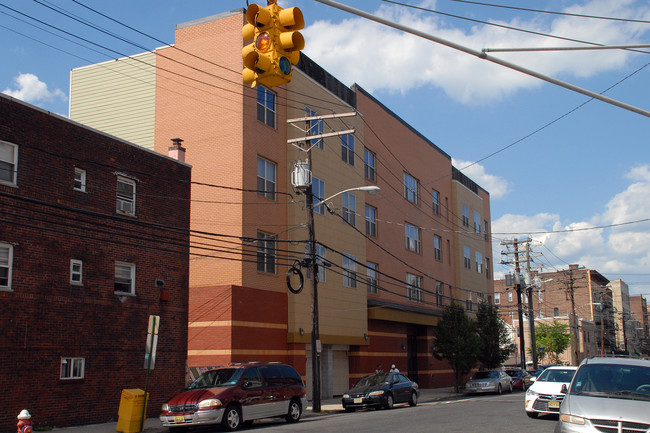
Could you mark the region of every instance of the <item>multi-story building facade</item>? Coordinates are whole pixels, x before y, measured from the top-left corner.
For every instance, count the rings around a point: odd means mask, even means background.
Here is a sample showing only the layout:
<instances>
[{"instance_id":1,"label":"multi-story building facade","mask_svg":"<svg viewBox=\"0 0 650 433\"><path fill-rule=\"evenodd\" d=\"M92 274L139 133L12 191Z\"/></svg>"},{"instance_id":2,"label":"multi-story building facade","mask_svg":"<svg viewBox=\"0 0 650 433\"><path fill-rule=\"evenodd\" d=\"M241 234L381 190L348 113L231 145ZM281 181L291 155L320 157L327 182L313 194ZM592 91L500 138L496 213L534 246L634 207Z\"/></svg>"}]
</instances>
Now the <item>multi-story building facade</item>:
<instances>
[{"instance_id":1,"label":"multi-story building facade","mask_svg":"<svg viewBox=\"0 0 650 433\"><path fill-rule=\"evenodd\" d=\"M149 384L151 416L169 395L184 385L187 342L190 190L191 166L81 125L5 95L0 95L0 216L0 316L3 322L0 337L0 402L4 409L0 415L0 431L15 430L17 413L27 408L38 426L60 426L105 422L117 418L122 389L145 388L145 346L150 315L160 316L158 355Z\"/></svg>"},{"instance_id":2,"label":"multi-story building facade","mask_svg":"<svg viewBox=\"0 0 650 433\"><path fill-rule=\"evenodd\" d=\"M150 63L148 79L141 76L144 63L130 58L73 70L71 77L71 117L119 136L129 136L139 144L165 153L168 138L183 138L193 170L191 223L193 232L190 271L190 297L188 362L191 367L255 360L278 360L292 363L311 385L311 331L313 326L311 280L303 264L307 251L308 205L303 191L292 187L291 176L295 163L311 163L312 191L319 200L329 199L314 208L314 228L319 266L319 330L323 396L339 395L357 378L373 371L379 363L386 369L394 363L425 387L431 386L434 373L438 387L453 383L450 367L432 356L432 330L444 306L454 301L470 306L492 294L491 247L485 239L490 219L488 193L451 166L451 157L359 86L346 87L308 57L303 55L289 85L272 88L244 86L241 82L244 10L237 10L177 25L174 45L157 49L153 58L145 54L134 57ZM135 137L132 128L106 118L118 105L130 113L130 123L138 120L154 134ZM305 281L305 289L296 295L287 290L287 270L300 267ZM382 191L373 197L359 191L342 191L366 185L377 185ZM471 209L471 225L477 214L479 229L461 224L463 208ZM470 247L470 268L457 271L464 246ZM130 92L137 92L143 99L129 99ZM347 117L327 116L345 113L357 113ZM315 140L307 137L321 134L328 135Z\"/></svg>"},{"instance_id":3,"label":"multi-story building facade","mask_svg":"<svg viewBox=\"0 0 650 433\"><path fill-rule=\"evenodd\" d=\"M620 279L609 281L607 288L611 291L615 330L616 350L622 352L628 351L627 338L631 333L630 324L631 314L630 316L631 309L628 285Z\"/></svg>"}]
</instances>

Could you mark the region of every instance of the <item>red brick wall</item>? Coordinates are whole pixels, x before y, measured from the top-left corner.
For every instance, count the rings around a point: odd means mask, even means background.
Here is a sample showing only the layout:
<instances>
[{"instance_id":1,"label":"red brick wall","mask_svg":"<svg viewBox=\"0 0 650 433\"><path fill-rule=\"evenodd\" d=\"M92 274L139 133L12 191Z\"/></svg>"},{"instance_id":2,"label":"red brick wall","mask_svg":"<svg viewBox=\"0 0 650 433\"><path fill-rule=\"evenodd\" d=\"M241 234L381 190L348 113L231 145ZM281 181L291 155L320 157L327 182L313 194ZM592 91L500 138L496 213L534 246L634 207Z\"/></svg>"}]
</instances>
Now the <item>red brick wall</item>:
<instances>
[{"instance_id":1,"label":"red brick wall","mask_svg":"<svg viewBox=\"0 0 650 433\"><path fill-rule=\"evenodd\" d=\"M150 400L148 416L157 415L161 403L184 386L187 334L190 167L143 149L95 132L8 98L0 96L0 140L19 145L18 188L0 185L0 242L14 244L12 291L0 291L0 390L0 431L14 431L17 413L27 408L38 426L60 426L94 423L117 419L122 389L145 387L144 354L149 314L161 315L157 362L149 381ZM115 211L116 172L124 173L137 179L135 218L117 215ZM136 295L123 301L114 292L114 264L116 260L136 264ZM85 378L78 380L60 380L60 357L85 357ZM83 286L69 284L71 259L83 260ZM87 174L87 193L73 191L74 167L84 168ZM170 301L161 301L161 290L155 286L155 279L162 279L170 293Z\"/></svg>"}]
</instances>

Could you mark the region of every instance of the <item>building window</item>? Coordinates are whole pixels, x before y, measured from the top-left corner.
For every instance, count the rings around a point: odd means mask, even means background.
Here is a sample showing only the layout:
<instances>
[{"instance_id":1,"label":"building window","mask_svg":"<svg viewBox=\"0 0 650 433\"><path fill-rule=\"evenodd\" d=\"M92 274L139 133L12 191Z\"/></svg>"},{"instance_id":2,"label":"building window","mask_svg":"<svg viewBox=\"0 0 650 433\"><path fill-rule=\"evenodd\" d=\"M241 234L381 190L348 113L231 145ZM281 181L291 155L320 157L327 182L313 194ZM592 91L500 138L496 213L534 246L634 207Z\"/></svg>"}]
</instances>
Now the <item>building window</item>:
<instances>
[{"instance_id":1,"label":"building window","mask_svg":"<svg viewBox=\"0 0 650 433\"><path fill-rule=\"evenodd\" d=\"M407 285L407 298L412 301L418 302L422 302L422 277L408 273L406 277Z\"/></svg>"},{"instance_id":2,"label":"building window","mask_svg":"<svg viewBox=\"0 0 650 433\"><path fill-rule=\"evenodd\" d=\"M276 274L276 236L274 235L258 231L257 234L257 270L261 272L271 273Z\"/></svg>"},{"instance_id":3,"label":"building window","mask_svg":"<svg viewBox=\"0 0 650 433\"><path fill-rule=\"evenodd\" d=\"M83 262L80 260L70 259L70 283L76 285L81 285L83 282L82 278L83 272Z\"/></svg>"},{"instance_id":4,"label":"building window","mask_svg":"<svg viewBox=\"0 0 650 433\"><path fill-rule=\"evenodd\" d=\"M275 101L276 97L274 93L268 89L262 86L257 86L257 120L258 120L273 128L276 126L276 105Z\"/></svg>"},{"instance_id":5,"label":"building window","mask_svg":"<svg viewBox=\"0 0 650 433\"><path fill-rule=\"evenodd\" d=\"M323 264L325 261L326 253L326 249L323 245L315 244L316 259L318 267L318 281L322 282L326 281L326 268ZM306 245L306 256L309 260L311 257L310 246L308 242ZM311 279L311 266L308 266L306 273L308 279Z\"/></svg>"},{"instance_id":6,"label":"building window","mask_svg":"<svg viewBox=\"0 0 650 433\"><path fill-rule=\"evenodd\" d=\"M481 232L481 216L478 212L474 212L474 227L475 233L480 234Z\"/></svg>"},{"instance_id":7,"label":"building window","mask_svg":"<svg viewBox=\"0 0 650 433\"><path fill-rule=\"evenodd\" d=\"M476 272L482 274L483 272L483 258L482 253L478 252L475 252L476 266Z\"/></svg>"},{"instance_id":8,"label":"building window","mask_svg":"<svg viewBox=\"0 0 650 433\"><path fill-rule=\"evenodd\" d=\"M486 257L485 260L485 273L487 278L490 278L490 259Z\"/></svg>"},{"instance_id":9,"label":"building window","mask_svg":"<svg viewBox=\"0 0 650 433\"><path fill-rule=\"evenodd\" d=\"M462 207L462 225L465 227L469 227L469 210L467 206L463 204Z\"/></svg>"},{"instance_id":10,"label":"building window","mask_svg":"<svg viewBox=\"0 0 650 433\"><path fill-rule=\"evenodd\" d=\"M5 142L0 141L0 183L12 185L16 185L17 164L18 152L18 146Z\"/></svg>"},{"instance_id":11,"label":"building window","mask_svg":"<svg viewBox=\"0 0 650 433\"><path fill-rule=\"evenodd\" d=\"M353 194L348 192L342 194L342 219L350 225L355 226L356 218L356 199Z\"/></svg>"},{"instance_id":12,"label":"building window","mask_svg":"<svg viewBox=\"0 0 650 433\"><path fill-rule=\"evenodd\" d=\"M324 130L324 123L322 119L308 120L308 128L307 135L310 136L319 135L323 134ZM323 149L324 147L323 138L318 138L320 139L309 140L309 145ZM314 111L307 107L306 110L306 117L313 117L318 116L318 113Z\"/></svg>"},{"instance_id":13,"label":"building window","mask_svg":"<svg viewBox=\"0 0 650 433\"><path fill-rule=\"evenodd\" d=\"M118 293L135 295L135 264L129 263L119 262L115 262L115 274L114 291Z\"/></svg>"},{"instance_id":14,"label":"building window","mask_svg":"<svg viewBox=\"0 0 650 433\"><path fill-rule=\"evenodd\" d=\"M356 288L357 286L357 270L356 257L352 255L343 254L342 260L343 276L343 287Z\"/></svg>"},{"instance_id":15,"label":"building window","mask_svg":"<svg viewBox=\"0 0 650 433\"><path fill-rule=\"evenodd\" d=\"M508 302L511 303L513 302L513 292L508 292Z\"/></svg>"},{"instance_id":16,"label":"building window","mask_svg":"<svg viewBox=\"0 0 650 433\"><path fill-rule=\"evenodd\" d=\"M559 308L555 307L554 310L553 314L555 318L556 317L559 317L560 313L559 315Z\"/></svg>"},{"instance_id":17,"label":"building window","mask_svg":"<svg viewBox=\"0 0 650 433\"><path fill-rule=\"evenodd\" d=\"M73 358L61 358L61 368L60 379L64 380L71 379L84 379L84 373L85 359L80 357L75 357Z\"/></svg>"},{"instance_id":18,"label":"building window","mask_svg":"<svg viewBox=\"0 0 650 433\"><path fill-rule=\"evenodd\" d=\"M9 244L4 243L0 243L0 289L11 289L12 277L13 246Z\"/></svg>"},{"instance_id":19,"label":"building window","mask_svg":"<svg viewBox=\"0 0 650 433\"><path fill-rule=\"evenodd\" d=\"M466 246L464 246L464 267L467 269L471 269L471 254L470 247Z\"/></svg>"},{"instance_id":20,"label":"building window","mask_svg":"<svg viewBox=\"0 0 650 433\"><path fill-rule=\"evenodd\" d=\"M403 174L404 184L404 189L403 194L406 199L415 204L419 204L419 181L413 177L406 173Z\"/></svg>"},{"instance_id":21,"label":"building window","mask_svg":"<svg viewBox=\"0 0 650 433\"><path fill-rule=\"evenodd\" d=\"M365 178L371 181L376 181L376 155L368 149L364 149L364 172Z\"/></svg>"},{"instance_id":22,"label":"building window","mask_svg":"<svg viewBox=\"0 0 650 433\"><path fill-rule=\"evenodd\" d=\"M324 181L316 177L312 177L312 201L313 199L312 205L317 204L325 198ZM321 205L314 206L314 212L321 214L324 214L325 206L324 204L319 204Z\"/></svg>"},{"instance_id":23,"label":"building window","mask_svg":"<svg viewBox=\"0 0 650 433\"><path fill-rule=\"evenodd\" d=\"M500 303L500 293L496 292L494 294L494 303L495 305L499 305Z\"/></svg>"},{"instance_id":24,"label":"building window","mask_svg":"<svg viewBox=\"0 0 650 433\"><path fill-rule=\"evenodd\" d=\"M377 209L371 206L367 205L366 206L365 218L366 222L366 234L370 236L377 237Z\"/></svg>"},{"instance_id":25,"label":"building window","mask_svg":"<svg viewBox=\"0 0 650 433\"><path fill-rule=\"evenodd\" d=\"M432 190L432 206L433 214L436 215L440 215L440 199L439 192L435 190Z\"/></svg>"},{"instance_id":26,"label":"building window","mask_svg":"<svg viewBox=\"0 0 650 433\"><path fill-rule=\"evenodd\" d=\"M80 168L75 168L74 177L74 190L84 192L86 191L86 171Z\"/></svg>"},{"instance_id":27,"label":"building window","mask_svg":"<svg viewBox=\"0 0 650 433\"><path fill-rule=\"evenodd\" d=\"M420 253L421 244L420 239L420 235L419 228L408 223L405 223L405 230L406 248L411 251L418 253Z\"/></svg>"},{"instance_id":28,"label":"building window","mask_svg":"<svg viewBox=\"0 0 650 433\"><path fill-rule=\"evenodd\" d=\"M466 302L466 310L468 311L472 311L473 309L473 303L471 299L467 299Z\"/></svg>"},{"instance_id":29,"label":"building window","mask_svg":"<svg viewBox=\"0 0 650 433\"><path fill-rule=\"evenodd\" d=\"M444 302L443 287L443 283L437 280L436 285L435 293L436 295L436 305L438 306L442 306Z\"/></svg>"},{"instance_id":30,"label":"building window","mask_svg":"<svg viewBox=\"0 0 650 433\"><path fill-rule=\"evenodd\" d=\"M117 178L117 194L116 209L117 213L129 215L135 215L135 211L136 185L134 180L121 176Z\"/></svg>"},{"instance_id":31,"label":"building window","mask_svg":"<svg viewBox=\"0 0 650 433\"><path fill-rule=\"evenodd\" d=\"M355 146L354 141L354 136L350 134L341 135L341 154L342 160L352 166L356 165L355 164L354 159L354 151L355 153L354 146Z\"/></svg>"},{"instance_id":32,"label":"building window","mask_svg":"<svg viewBox=\"0 0 650 433\"><path fill-rule=\"evenodd\" d=\"M371 262L366 262L366 275L367 289L368 293L374 294L378 294L378 265Z\"/></svg>"},{"instance_id":33,"label":"building window","mask_svg":"<svg viewBox=\"0 0 650 433\"><path fill-rule=\"evenodd\" d=\"M435 260L442 261L442 249L441 251L442 240L440 236L436 235L434 235L434 256Z\"/></svg>"},{"instance_id":34,"label":"building window","mask_svg":"<svg viewBox=\"0 0 650 433\"><path fill-rule=\"evenodd\" d=\"M488 221L486 220L484 220L484 238L486 241L489 240L488 229Z\"/></svg>"},{"instance_id":35,"label":"building window","mask_svg":"<svg viewBox=\"0 0 650 433\"><path fill-rule=\"evenodd\" d=\"M257 158L257 194L275 201L276 195L276 165L273 163L259 156Z\"/></svg>"},{"instance_id":36,"label":"building window","mask_svg":"<svg viewBox=\"0 0 650 433\"><path fill-rule=\"evenodd\" d=\"M538 303L543 303L543 294L542 290L538 290Z\"/></svg>"}]
</instances>

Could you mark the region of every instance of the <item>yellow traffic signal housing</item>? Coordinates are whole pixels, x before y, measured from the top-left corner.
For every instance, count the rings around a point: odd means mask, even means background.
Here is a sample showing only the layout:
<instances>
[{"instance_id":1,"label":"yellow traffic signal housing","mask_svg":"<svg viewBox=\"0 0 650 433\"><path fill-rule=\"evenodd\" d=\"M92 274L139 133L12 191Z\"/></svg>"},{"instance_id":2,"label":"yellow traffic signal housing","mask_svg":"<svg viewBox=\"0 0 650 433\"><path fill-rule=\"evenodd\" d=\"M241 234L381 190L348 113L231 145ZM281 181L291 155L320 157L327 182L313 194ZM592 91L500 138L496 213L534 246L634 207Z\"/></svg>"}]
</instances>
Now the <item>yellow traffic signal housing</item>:
<instances>
[{"instance_id":1,"label":"yellow traffic signal housing","mask_svg":"<svg viewBox=\"0 0 650 433\"><path fill-rule=\"evenodd\" d=\"M299 51L304 48L304 38L297 30L304 28L304 21L302 13L299 8L295 7L284 9L280 7L272 0L268 6L264 7L254 4L249 6L246 12L246 18L247 22L242 29L242 34L245 42L253 37L253 42L245 46L242 51L244 67L242 74L244 82L254 87L259 84L271 87L287 83L291 80L292 65L298 64L299 56Z\"/></svg>"}]
</instances>

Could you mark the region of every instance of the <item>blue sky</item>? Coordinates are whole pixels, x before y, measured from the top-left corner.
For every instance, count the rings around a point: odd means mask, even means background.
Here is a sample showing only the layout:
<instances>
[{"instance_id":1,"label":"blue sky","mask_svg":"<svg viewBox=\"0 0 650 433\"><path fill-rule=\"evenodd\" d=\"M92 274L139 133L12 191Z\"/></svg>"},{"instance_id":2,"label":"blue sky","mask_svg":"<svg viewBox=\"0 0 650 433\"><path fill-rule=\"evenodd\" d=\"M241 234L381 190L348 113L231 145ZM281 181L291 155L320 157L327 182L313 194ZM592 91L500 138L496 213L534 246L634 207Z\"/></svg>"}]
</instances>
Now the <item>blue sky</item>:
<instances>
[{"instance_id":1,"label":"blue sky","mask_svg":"<svg viewBox=\"0 0 650 433\"><path fill-rule=\"evenodd\" d=\"M380 25L311 0L279 1L282 7L300 6L306 20L304 52L347 85L358 83L451 156L455 165L491 193L495 264L500 259L501 241L532 236L536 263L548 271L566 269L571 262L596 270L611 280L619 278L628 283L632 294L650 294L650 118L585 96L454 50ZM68 114L69 75L70 69L148 50L173 42L175 24L247 6L245 0L186 0L180 3L164 0L3 0L0 4L0 54L5 61L0 71L0 91L63 115ZM545 9L546 13L491 6L456 0L404 0L420 10L377 0L341 0L346 4L417 29L472 49L586 46L566 39L608 45L650 44L650 4L644 0L608 0L490 1L491 5L513 5L522 9ZM577 51L495 52L490 55L598 93L650 112L650 47L637 52L620 50ZM56 12L56 8L99 26L132 43L110 37ZM496 278L511 268L495 265ZM585 18L577 15L619 18L624 20ZM130 31L115 20L141 32ZM101 12L104 17L82 6Z\"/></svg>"}]
</instances>

